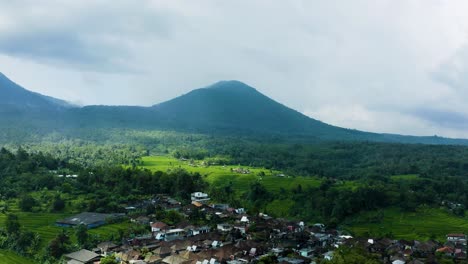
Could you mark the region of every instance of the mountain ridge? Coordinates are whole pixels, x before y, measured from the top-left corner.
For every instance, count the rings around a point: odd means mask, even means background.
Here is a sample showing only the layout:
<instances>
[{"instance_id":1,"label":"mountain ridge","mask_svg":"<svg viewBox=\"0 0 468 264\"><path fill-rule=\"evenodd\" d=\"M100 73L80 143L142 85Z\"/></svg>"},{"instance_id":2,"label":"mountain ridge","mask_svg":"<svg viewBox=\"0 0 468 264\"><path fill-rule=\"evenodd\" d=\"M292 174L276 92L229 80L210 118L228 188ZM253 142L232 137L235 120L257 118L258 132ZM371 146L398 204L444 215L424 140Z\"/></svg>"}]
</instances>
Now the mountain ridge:
<instances>
[{"instance_id":1,"label":"mountain ridge","mask_svg":"<svg viewBox=\"0 0 468 264\"><path fill-rule=\"evenodd\" d=\"M33 109L38 110L51 110L55 109L75 107L75 106L63 100L52 97L38 93L30 91L19 85L0 72L0 105L13 107L19 110ZM18 101L22 101L22 104L18 104Z\"/></svg>"},{"instance_id":2,"label":"mountain ridge","mask_svg":"<svg viewBox=\"0 0 468 264\"><path fill-rule=\"evenodd\" d=\"M69 131L79 129L143 129L156 130L160 129L190 132L227 135L260 136L279 136L283 138L305 138L306 140L359 141L402 143L449 144L468 145L468 140L436 137L426 137L408 136L393 134L381 134L337 127L309 117L276 101L261 93L253 87L236 80L220 81L206 87L196 89L167 101L149 107L137 106L115 106L93 105L81 107L77 107L65 101L26 90L1 74L0 79L0 127L7 128L30 129L35 132L38 128L46 133L53 131Z\"/></svg>"}]
</instances>

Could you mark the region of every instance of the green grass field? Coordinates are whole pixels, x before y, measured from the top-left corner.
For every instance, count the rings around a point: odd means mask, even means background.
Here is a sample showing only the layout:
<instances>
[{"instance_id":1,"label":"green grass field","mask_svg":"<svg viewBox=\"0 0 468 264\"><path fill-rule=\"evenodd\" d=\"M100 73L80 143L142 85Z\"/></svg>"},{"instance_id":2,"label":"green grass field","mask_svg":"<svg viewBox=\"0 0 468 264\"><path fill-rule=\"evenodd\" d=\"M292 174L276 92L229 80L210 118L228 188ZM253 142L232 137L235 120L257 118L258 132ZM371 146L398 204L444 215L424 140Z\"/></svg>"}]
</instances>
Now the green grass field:
<instances>
[{"instance_id":1,"label":"green grass field","mask_svg":"<svg viewBox=\"0 0 468 264\"><path fill-rule=\"evenodd\" d=\"M259 181L269 190L275 192L283 188L287 190L294 188L301 184L302 187L311 186L319 186L322 180L314 177L305 177L288 175L284 177L278 177L281 172L267 169L244 166L224 166L220 165L214 166L202 166L200 161L196 161L191 166L189 161L181 161L168 156L150 156L142 158L142 167L155 171L169 171L174 169L181 168L191 172L197 172L204 176L208 183L218 185L224 185L232 182L234 190L238 192L238 193L247 190L252 183ZM251 170L249 174L242 174L230 171L233 169L240 168ZM259 176L262 171L265 175L263 176Z\"/></svg>"},{"instance_id":2,"label":"green grass field","mask_svg":"<svg viewBox=\"0 0 468 264\"><path fill-rule=\"evenodd\" d=\"M31 264L35 263L31 260L18 255L16 253L9 251L4 250L0 250L0 264Z\"/></svg>"},{"instance_id":3,"label":"green grass field","mask_svg":"<svg viewBox=\"0 0 468 264\"><path fill-rule=\"evenodd\" d=\"M468 217L458 217L447 212L443 209L425 208L419 209L415 212L403 212L399 209L393 208L383 210L383 217L381 221L377 220L378 212L370 212L364 213L352 219L344 227L357 236L370 236L378 237L387 234L391 232L397 239L413 239L426 240L431 238L435 238L440 241L445 241L446 234L451 233L468 233Z\"/></svg>"},{"instance_id":4,"label":"green grass field","mask_svg":"<svg viewBox=\"0 0 468 264\"><path fill-rule=\"evenodd\" d=\"M416 174L409 174L405 175L397 175L391 176L391 179L394 181L416 181L422 179Z\"/></svg>"},{"instance_id":5,"label":"green grass field","mask_svg":"<svg viewBox=\"0 0 468 264\"><path fill-rule=\"evenodd\" d=\"M11 212L18 216L20 223L22 228L26 230L38 233L41 237L43 246L46 246L48 242L55 238L64 228L56 226L54 221L70 216L70 214L42 213L35 213L15 212ZM103 239L108 239L112 234L117 235L119 229L126 229L130 227L131 223L125 222L120 223L112 224L102 226L94 229L88 230L89 234L97 235ZM4 226L6 215L4 214L0 214L0 226ZM70 228L66 228L64 229L70 231L73 235L74 230ZM72 236L72 241L74 238Z\"/></svg>"},{"instance_id":6,"label":"green grass field","mask_svg":"<svg viewBox=\"0 0 468 264\"><path fill-rule=\"evenodd\" d=\"M93 229L88 230L89 234L98 236L100 240L109 240L112 235L117 235L120 229L125 230L126 230L133 224L129 222L121 222L123 223L118 223L106 225Z\"/></svg>"},{"instance_id":7,"label":"green grass field","mask_svg":"<svg viewBox=\"0 0 468 264\"><path fill-rule=\"evenodd\" d=\"M34 213L22 212L10 208L9 213L12 213L18 216L21 227L23 229L37 233L41 236L42 242L44 246L58 234L62 229L56 226L55 225L55 221L62 218L69 216L69 214L45 213ZM7 215L5 214L0 214L0 226L4 226Z\"/></svg>"}]
</instances>

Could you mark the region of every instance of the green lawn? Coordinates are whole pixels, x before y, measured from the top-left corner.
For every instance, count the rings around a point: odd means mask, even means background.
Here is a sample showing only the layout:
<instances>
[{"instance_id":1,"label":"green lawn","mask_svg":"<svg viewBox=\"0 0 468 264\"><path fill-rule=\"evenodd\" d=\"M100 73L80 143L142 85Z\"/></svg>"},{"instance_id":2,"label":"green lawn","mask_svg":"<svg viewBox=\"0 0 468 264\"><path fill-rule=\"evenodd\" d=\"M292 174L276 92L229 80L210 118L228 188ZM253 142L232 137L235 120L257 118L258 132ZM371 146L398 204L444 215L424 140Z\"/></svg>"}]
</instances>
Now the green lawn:
<instances>
[{"instance_id":1,"label":"green lawn","mask_svg":"<svg viewBox=\"0 0 468 264\"><path fill-rule=\"evenodd\" d=\"M31 264L35 263L31 260L18 255L16 253L9 251L4 250L0 250L0 264Z\"/></svg>"},{"instance_id":2,"label":"green lawn","mask_svg":"<svg viewBox=\"0 0 468 264\"><path fill-rule=\"evenodd\" d=\"M445 241L445 235L449 233L468 233L468 218L458 217L449 213L442 209L427 208L419 209L415 212L402 212L400 209L392 208L383 210L383 219L379 222L378 212L371 212L363 213L349 221L344 227L349 230L357 236L367 236L376 237L391 233L398 239L415 239L426 240L434 237L440 241Z\"/></svg>"}]
</instances>

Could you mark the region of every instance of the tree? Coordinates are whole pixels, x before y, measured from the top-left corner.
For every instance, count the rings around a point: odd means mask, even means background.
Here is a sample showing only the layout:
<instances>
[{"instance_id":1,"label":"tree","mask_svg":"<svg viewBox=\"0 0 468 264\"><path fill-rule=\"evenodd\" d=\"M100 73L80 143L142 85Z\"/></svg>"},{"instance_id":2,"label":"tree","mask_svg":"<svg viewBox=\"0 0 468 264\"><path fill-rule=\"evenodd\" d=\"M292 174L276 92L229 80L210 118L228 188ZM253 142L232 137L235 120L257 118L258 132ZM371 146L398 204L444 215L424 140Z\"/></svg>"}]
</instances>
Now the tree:
<instances>
[{"instance_id":1,"label":"tree","mask_svg":"<svg viewBox=\"0 0 468 264\"><path fill-rule=\"evenodd\" d=\"M58 212L58 211L62 211L65 207L65 201L60 197L62 196L58 195L54 198L53 207L53 211Z\"/></svg>"},{"instance_id":2,"label":"tree","mask_svg":"<svg viewBox=\"0 0 468 264\"><path fill-rule=\"evenodd\" d=\"M17 216L13 214L9 214L7 217L5 225L6 225L6 230L9 235L16 234L17 234L21 231L20 230L21 227Z\"/></svg>"},{"instance_id":3,"label":"tree","mask_svg":"<svg viewBox=\"0 0 468 264\"><path fill-rule=\"evenodd\" d=\"M272 255L267 255L269 256L265 256L259 259L258 264L271 264L278 263L277 257Z\"/></svg>"},{"instance_id":4,"label":"tree","mask_svg":"<svg viewBox=\"0 0 468 264\"><path fill-rule=\"evenodd\" d=\"M68 235L64 232L66 231L64 230L59 234L57 235L55 239L52 240L49 244L47 248L47 255L57 259L61 257L62 255L68 251L68 247L70 243L70 239Z\"/></svg>"},{"instance_id":5,"label":"tree","mask_svg":"<svg viewBox=\"0 0 468 264\"><path fill-rule=\"evenodd\" d=\"M78 243L81 247L85 247L88 241L88 230L86 225L81 224L81 225L78 226L75 233Z\"/></svg>"},{"instance_id":6,"label":"tree","mask_svg":"<svg viewBox=\"0 0 468 264\"><path fill-rule=\"evenodd\" d=\"M36 201L32 196L28 195L23 195L25 196L22 196L19 202L19 206L22 211L24 211L28 212L32 211L32 208L36 205Z\"/></svg>"},{"instance_id":7,"label":"tree","mask_svg":"<svg viewBox=\"0 0 468 264\"><path fill-rule=\"evenodd\" d=\"M116 264L120 263L116 260L115 256L111 255L109 256L107 256L103 258L101 258L100 263L103 264Z\"/></svg>"}]
</instances>

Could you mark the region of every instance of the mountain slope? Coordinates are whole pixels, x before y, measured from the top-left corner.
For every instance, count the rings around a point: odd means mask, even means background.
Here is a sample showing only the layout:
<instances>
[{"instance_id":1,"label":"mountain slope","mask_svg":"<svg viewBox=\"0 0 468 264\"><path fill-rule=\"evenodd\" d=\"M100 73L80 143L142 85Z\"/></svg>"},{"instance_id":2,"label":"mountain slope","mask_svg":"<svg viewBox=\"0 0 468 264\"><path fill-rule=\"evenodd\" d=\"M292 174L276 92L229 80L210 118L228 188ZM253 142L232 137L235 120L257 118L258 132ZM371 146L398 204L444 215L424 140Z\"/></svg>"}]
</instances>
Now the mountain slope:
<instances>
[{"instance_id":1,"label":"mountain slope","mask_svg":"<svg viewBox=\"0 0 468 264\"><path fill-rule=\"evenodd\" d=\"M255 89L239 81L222 81L205 88L198 89L166 102L153 106L154 110L170 119L175 120L189 129L197 129L252 132L271 134L313 135L322 137L335 135L350 136L356 132L332 126L308 117L273 100L262 94Z\"/></svg>"},{"instance_id":2,"label":"mountain slope","mask_svg":"<svg viewBox=\"0 0 468 264\"><path fill-rule=\"evenodd\" d=\"M7 108L19 110L56 110L73 107L73 106L65 101L51 97L42 95L41 94L29 91L20 86L9 79L4 75L0 72L0 109L4 110Z\"/></svg>"},{"instance_id":3,"label":"mountain slope","mask_svg":"<svg viewBox=\"0 0 468 264\"><path fill-rule=\"evenodd\" d=\"M449 144L468 145L468 140L450 139L438 137L420 137L373 133L347 129L336 127L308 117L273 100L262 94L252 87L238 81L221 81L205 88L197 89L166 102L149 107L127 106L96 106L76 107L64 101L29 91L16 84L0 73L0 128L12 135L23 134L33 136L56 132L85 138L93 135L97 130L116 129L138 129L153 130L162 129L186 132L191 132L252 137L279 137L286 139L306 141L317 140L347 141L351 140L385 142L436 144Z\"/></svg>"}]
</instances>

